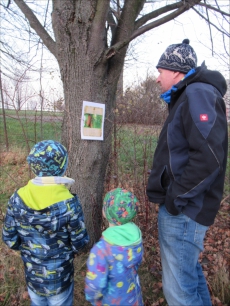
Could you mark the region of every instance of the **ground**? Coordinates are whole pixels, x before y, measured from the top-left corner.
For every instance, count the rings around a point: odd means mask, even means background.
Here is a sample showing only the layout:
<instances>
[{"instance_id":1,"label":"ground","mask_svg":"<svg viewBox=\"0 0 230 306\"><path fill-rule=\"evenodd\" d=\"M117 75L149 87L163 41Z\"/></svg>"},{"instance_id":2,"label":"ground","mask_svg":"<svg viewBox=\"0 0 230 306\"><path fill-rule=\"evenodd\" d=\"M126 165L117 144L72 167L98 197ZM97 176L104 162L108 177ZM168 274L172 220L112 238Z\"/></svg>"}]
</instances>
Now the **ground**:
<instances>
[{"instance_id":1,"label":"ground","mask_svg":"<svg viewBox=\"0 0 230 306\"><path fill-rule=\"evenodd\" d=\"M204 273L206 277L211 295L213 306L230 306L230 204L229 206L230 194L229 196L222 200L220 209L213 225L208 229L204 243L204 250L200 257L200 261L202 265ZM157 226L157 216L158 208L156 205L155 208L150 209L148 218L152 220L150 221L145 219L144 215L139 217L139 225L142 229L144 241L145 253L144 265L146 265L146 276L149 272L154 275L156 280L151 284L147 285L145 282L145 278L142 274L144 284L143 288L145 296L145 306L152 306L165 305L165 299L159 294L162 290L161 275L160 252L159 248ZM145 293L145 291L149 291L150 288L159 297L155 301L151 298L154 296Z\"/></svg>"}]
</instances>

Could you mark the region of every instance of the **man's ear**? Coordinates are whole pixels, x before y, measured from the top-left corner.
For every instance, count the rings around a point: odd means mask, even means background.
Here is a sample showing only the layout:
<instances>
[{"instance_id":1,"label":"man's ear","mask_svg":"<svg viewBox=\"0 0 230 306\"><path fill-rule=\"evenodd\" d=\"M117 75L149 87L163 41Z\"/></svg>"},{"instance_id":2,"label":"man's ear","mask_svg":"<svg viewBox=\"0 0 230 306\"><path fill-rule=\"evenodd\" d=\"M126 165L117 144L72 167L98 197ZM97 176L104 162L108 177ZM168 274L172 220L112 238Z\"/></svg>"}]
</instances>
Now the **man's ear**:
<instances>
[{"instance_id":1,"label":"man's ear","mask_svg":"<svg viewBox=\"0 0 230 306\"><path fill-rule=\"evenodd\" d=\"M184 78L185 74L177 71L176 70L173 74L173 78L177 84L177 82L178 82Z\"/></svg>"},{"instance_id":2,"label":"man's ear","mask_svg":"<svg viewBox=\"0 0 230 306\"><path fill-rule=\"evenodd\" d=\"M173 77L174 77L175 80L181 73L177 71L174 71Z\"/></svg>"}]
</instances>

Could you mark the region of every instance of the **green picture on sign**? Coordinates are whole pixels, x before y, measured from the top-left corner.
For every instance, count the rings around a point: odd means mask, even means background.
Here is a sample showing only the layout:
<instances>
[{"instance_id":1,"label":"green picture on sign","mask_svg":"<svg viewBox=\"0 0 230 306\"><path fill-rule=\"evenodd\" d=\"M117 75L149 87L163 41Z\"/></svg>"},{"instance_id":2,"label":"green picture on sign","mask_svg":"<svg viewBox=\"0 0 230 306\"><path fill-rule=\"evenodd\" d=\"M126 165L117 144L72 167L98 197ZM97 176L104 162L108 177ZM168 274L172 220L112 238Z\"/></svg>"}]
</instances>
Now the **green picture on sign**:
<instances>
[{"instance_id":1,"label":"green picture on sign","mask_svg":"<svg viewBox=\"0 0 230 306\"><path fill-rule=\"evenodd\" d=\"M88 113L84 114L84 127L92 128L96 128L101 129L102 127L102 120L103 116L102 115L94 114L86 114Z\"/></svg>"}]
</instances>

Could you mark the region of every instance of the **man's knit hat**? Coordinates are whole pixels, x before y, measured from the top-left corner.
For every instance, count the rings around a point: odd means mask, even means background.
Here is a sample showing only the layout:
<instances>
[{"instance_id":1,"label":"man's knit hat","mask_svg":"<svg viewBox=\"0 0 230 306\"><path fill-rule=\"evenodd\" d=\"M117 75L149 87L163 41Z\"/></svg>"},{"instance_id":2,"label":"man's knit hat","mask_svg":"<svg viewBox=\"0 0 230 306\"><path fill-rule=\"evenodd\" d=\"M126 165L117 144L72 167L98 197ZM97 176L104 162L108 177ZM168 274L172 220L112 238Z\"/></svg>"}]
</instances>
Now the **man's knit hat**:
<instances>
[{"instance_id":1,"label":"man's knit hat","mask_svg":"<svg viewBox=\"0 0 230 306\"><path fill-rule=\"evenodd\" d=\"M169 46L162 55L156 67L156 68L160 68L168 70L181 72L185 74L187 74L191 69L196 68L197 64L197 57L195 52L191 46L189 44L189 39L184 39L181 44L174 44Z\"/></svg>"},{"instance_id":2,"label":"man's knit hat","mask_svg":"<svg viewBox=\"0 0 230 306\"><path fill-rule=\"evenodd\" d=\"M68 161L68 156L66 148L63 145L56 141L50 140L43 140L45 141L38 142L31 150L27 158L27 161L35 175L40 177L47 176L62 176L65 172L67 167Z\"/></svg>"},{"instance_id":3,"label":"man's knit hat","mask_svg":"<svg viewBox=\"0 0 230 306\"><path fill-rule=\"evenodd\" d=\"M120 225L125 224L129 222L136 216L138 208L139 202L135 195L131 192L125 189L121 188L117 188L108 192L105 196L103 203L103 208L106 218L111 224Z\"/></svg>"}]
</instances>

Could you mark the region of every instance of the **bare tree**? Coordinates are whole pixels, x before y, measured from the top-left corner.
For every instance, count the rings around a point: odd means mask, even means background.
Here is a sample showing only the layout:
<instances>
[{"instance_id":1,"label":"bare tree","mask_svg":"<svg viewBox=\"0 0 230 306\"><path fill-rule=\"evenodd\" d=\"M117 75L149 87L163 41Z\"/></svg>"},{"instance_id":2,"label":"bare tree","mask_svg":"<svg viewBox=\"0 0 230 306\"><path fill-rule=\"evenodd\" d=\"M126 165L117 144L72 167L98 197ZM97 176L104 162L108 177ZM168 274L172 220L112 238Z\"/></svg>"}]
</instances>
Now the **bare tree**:
<instances>
[{"instance_id":1,"label":"bare tree","mask_svg":"<svg viewBox=\"0 0 230 306\"><path fill-rule=\"evenodd\" d=\"M63 84L65 104L65 112L63 126L62 142L67 146L70 160L69 164L68 175L74 178L76 182L73 191L78 193L82 202L91 239L91 244L98 240L101 233L101 209L104 181L111 145L111 131L113 126L115 101L118 81L123 68L125 58L129 44L137 37L176 18L188 10L194 10L199 16L205 20L210 30L210 37L212 41L212 29L217 28L225 43L225 39L229 39L229 31L223 25L222 21L229 22L229 3L225 8L222 1L194 0L166 1L130 0L52 0L52 29L48 28L45 22L41 23L42 14L37 15L40 10L33 10L33 1L15 0L12 4L7 0L8 11L16 4L24 15L28 23L28 29L32 28L57 60ZM106 107L104 141L91 141L81 140L80 129L82 106L82 100L104 103ZM145 13L145 7L151 4L152 10ZM47 0L46 5L50 2Z\"/></svg>"},{"instance_id":2,"label":"bare tree","mask_svg":"<svg viewBox=\"0 0 230 306\"><path fill-rule=\"evenodd\" d=\"M156 82L156 78L151 76L147 76L146 79L137 85L131 88L127 88L124 94L121 96L117 93L116 106L116 122L119 124L124 124L125 121L128 124L154 125L162 125L166 118L167 114L167 104L160 99L160 88Z\"/></svg>"}]
</instances>

